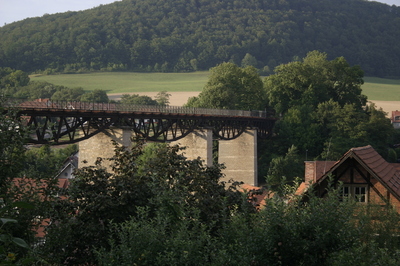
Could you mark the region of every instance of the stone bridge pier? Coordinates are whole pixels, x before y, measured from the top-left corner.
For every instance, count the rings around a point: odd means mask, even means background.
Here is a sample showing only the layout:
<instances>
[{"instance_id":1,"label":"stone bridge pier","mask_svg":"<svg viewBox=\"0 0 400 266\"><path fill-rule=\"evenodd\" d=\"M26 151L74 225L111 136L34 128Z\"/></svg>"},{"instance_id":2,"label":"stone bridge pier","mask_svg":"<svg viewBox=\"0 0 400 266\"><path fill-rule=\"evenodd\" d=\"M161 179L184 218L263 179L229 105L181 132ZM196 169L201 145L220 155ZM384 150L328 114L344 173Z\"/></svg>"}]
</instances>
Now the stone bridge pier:
<instances>
[{"instance_id":1,"label":"stone bridge pier","mask_svg":"<svg viewBox=\"0 0 400 266\"><path fill-rule=\"evenodd\" d=\"M127 147L131 146L131 140L132 132L130 129L118 128L110 128L99 133L89 138L78 143L79 147L79 167L95 165L96 160L99 158L111 158L115 155L114 150L115 148L112 142L113 139L115 141L120 145ZM107 160L103 160L102 166L109 167L111 162Z\"/></svg>"},{"instance_id":2,"label":"stone bridge pier","mask_svg":"<svg viewBox=\"0 0 400 266\"><path fill-rule=\"evenodd\" d=\"M199 129L190 133L185 137L179 140L171 142L172 145L176 144L182 147L187 147L183 152L185 157L189 159L196 159L199 157L204 161L205 165L209 166L213 166L213 134L212 129Z\"/></svg>"},{"instance_id":3,"label":"stone bridge pier","mask_svg":"<svg viewBox=\"0 0 400 266\"><path fill-rule=\"evenodd\" d=\"M235 139L229 140L218 140L218 162L223 164L227 167L223 169L224 177L223 181L233 180L256 186L258 185L257 178L257 129L248 129ZM131 141L132 131L129 129L113 128L107 130L79 143L79 159L80 167L86 165L82 162L87 162L87 165L94 165L98 157L105 158L111 158L114 154L114 149L111 140L115 140L119 144L127 147L131 145ZM185 157L189 159L195 159L199 157L203 160L206 165L211 166L213 163L213 136L212 129L198 129L188 134L185 138L170 143L187 147L183 152ZM107 161L103 165L107 166Z\"/></svg>"},{"instance_id":4,"label":"stone bridge pier","mask_svg":"<svg viewBox=\"0 0 400 266\"><path fill-rule=\"evenodd\" d=\"M257 143L257 129L249 129L244 132L238 137L232 140L219 140L218 157L218 162L225 164L226 168L223 170L226 180L232 179L236 181L240 181L253 186L258 186Z\"/></svg>"},{"instance_id":5,"label":"stone bridge pier","mask_svg":"<svg viewBox=\"0 0 400 266\"><path fill-rule=\"evenodd\" d=\"M231 179L255 186L258 186L257 177L257 129L248 129L235 139L229 140L218 140L218 163L223 164L227 167L221 171L225 174L223 181L227 181ZM213 134L211 129L203 129L201 130L197 130L182 139L172 143L187 147L185 153L186 158L191 159L195 159L198 157L205 161L206 165L211 166L213 163Z\"/></svg>"}]
</instances>

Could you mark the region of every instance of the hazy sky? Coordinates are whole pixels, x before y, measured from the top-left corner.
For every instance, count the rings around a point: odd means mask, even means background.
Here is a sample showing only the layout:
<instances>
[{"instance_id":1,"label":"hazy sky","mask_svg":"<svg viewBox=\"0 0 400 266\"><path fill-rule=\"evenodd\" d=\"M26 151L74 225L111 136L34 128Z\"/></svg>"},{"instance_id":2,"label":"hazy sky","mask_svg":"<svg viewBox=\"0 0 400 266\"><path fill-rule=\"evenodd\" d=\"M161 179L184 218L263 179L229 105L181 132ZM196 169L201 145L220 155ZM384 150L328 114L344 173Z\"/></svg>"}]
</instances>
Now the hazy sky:
<instances>
[{"instance_id":1,"label":"hazy sky","mask_svg":"<svg viewBox=\"0 0 400 266\"><path fill-rule=\"evenodd\" d=\"M51 14L69 11L76 11L88 9L104 4L115 2L117 0L0 0L0 27L6 23L10 23L24 19L29 17L33 17L42 16L45 14ZM391 5L396 5L400 6L400 0L376 0L374 1L385 3Z\"/></svg>"}]
</instances>

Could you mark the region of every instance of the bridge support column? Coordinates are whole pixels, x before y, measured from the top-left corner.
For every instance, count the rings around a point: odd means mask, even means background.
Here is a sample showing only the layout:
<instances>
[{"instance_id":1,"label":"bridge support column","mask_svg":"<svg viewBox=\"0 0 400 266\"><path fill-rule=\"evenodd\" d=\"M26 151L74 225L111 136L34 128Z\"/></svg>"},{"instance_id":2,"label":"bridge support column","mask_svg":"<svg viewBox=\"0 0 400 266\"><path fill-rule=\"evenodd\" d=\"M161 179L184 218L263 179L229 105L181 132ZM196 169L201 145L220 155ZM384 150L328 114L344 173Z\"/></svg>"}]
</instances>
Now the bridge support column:
<instances>
[{"instance_id":1,"label":"bridge support column","mask_svg":"<svg viewBox=\"0 0 400 266\"><path fill-rule=\"evenodd\" d=\"M238 137L232 140L219 140L219 144L218 159L219 163L224 163L227 168L222 170L225 175L224 181L233 180L256 186L258 185L257 176L257 130L250 129L244 132Z\"/></svg>"},{"instance_id":2,"label":"bridge support column","mask_svg":"<svg viewBox=\"0 0 400 266\"><path fill-rule=\"evenodd\" d=\"M114 156L114 147L111 140L116 141L120 145L127 147L131 146L131 139L132 131L128 129L114 128L110 128L91 137L83 141L79 142L79 167L90 166L94 165L98 157L103 158L110 158ZM107 160L103 162L102 166L108 167L112 164ZM86 164L83 162L87 162Z\"/></svg>"},{"instance_id":3,"label":"bridge support column","mask_svg":"<svg viewBox=\"0 0 400 266\"><path fill-rule=\"evenodd\" d=\"M211 129L199 129L190 133L185 137L179 140L171 142L171 146L177 144L182 147L187 147L183 152L185 157L190 160L195 159L199 156L204 161L206 166L212 166L213 162L212 161L212 138L213 134Z\"/></svg>"}]
</instances>

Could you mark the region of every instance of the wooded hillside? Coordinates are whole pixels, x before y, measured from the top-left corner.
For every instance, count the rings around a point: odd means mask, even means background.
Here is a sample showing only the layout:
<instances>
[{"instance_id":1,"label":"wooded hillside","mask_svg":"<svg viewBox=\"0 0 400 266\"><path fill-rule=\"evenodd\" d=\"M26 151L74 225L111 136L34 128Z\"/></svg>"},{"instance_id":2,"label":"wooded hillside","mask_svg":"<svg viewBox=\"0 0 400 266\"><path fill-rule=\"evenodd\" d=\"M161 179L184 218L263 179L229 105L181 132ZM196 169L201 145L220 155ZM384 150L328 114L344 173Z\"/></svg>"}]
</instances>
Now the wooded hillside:
<instances>
[{"instance_id":1,"label":"wooded hillside","mask_svg":"<svg viewBox=\"0 0 400 266\"><path fill-rule=\"evenodd\" d=\"M267 73L272 71L275 66L304 57L308 51L317 50L327 53L332 59L343 55L349 63L360 65L367 75L383 77L398 77L400 73L400 7L362 0L250 0L246 1L228 0L125 0L84 11L62 13L27 19L0 27L0 67L10 67L26 71L69 72L96 70L171 71L177 72L199 70L206 70L222 62L231 61L238 65L253 65Z\"/></svg>"}]
</instances>

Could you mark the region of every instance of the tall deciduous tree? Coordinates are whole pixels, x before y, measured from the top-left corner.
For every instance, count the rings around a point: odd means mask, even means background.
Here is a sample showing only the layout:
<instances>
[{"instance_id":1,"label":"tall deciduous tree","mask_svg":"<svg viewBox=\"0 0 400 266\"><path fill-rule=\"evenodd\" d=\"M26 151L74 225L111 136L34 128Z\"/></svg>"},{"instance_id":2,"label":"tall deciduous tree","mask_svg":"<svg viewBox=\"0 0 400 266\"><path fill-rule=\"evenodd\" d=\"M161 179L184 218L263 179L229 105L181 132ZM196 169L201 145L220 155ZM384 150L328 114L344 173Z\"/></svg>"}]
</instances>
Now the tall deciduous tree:
<instances>
[{"instance_id":1,"label":"tall deciduous tree","mask_svg":"<svg viewBox=\"0 0 400 266\"><path fill-rule=\"evenodd\" d=\"M51 208L50 204L51 200L55 194L57 180L53 176L35 175L35 171L30 172L25 170L25 141L28 134L28 130L21 121L16 108L12 108L9 101L0 96L0 196L1 200L0 213L2 220L1 225L0 248L0 259L3 263L4 254L11 253L17 253L14 263L20 263L29 250L25 246L21 249L21 242L17 245L11 245L9 238L11 236L25 240L32 247L35 243L35 234L34 230L40 223L42 218L46 216L46 211ZM18 222L5 224L8 218Z\"/></svg>"},{"instance_id":2,"label":"tall deciduous tree","mask_svg":"<svg viewBox=\"0 0 400 266\"><path fill-rule=\"evenodd\" d=\"M105 90L96 89L92 91L84 94L82 95L80 100L84 102L92 102L101 103L105 103L109 101L109 99Z\"/></svg>"},{"instance_id":3,"label":"tall deciduous tree","mask_svg":"<svg viewBox=\"0 0 400 266\"><path fill-rule=\"evenodd\" d=\"M84 89L82 87L78 87L76 88L63 88L55 92L51 97L52 100L57 101L80 101L81 98L85 93Z\"/></svg>"},{"instance_id":4,"label":"tall deciduous tree","mask_svg":"<svg viewBox=\"0 0 400 266\"><path fill-rule=\"evenodd\" d=\"M250 54L248 53L246 53L246 54L242 60L241 63L241 67L245 67L250 66L257 67L257 65L258 63L256 58Z\"/></svg>"},{"instance_id":5,"label":"tall deciduous tree","mask_svg":"<svg viewBox=\"0 0 400 266\"><path fill-rule=\"evenodd\" d=\"M155 99L159 105L164 106L165 106L169 105L170 101L169 102L169 97L172 95L170 94L166 91L160 91L160 93L159 91L155 97Z\"/></svg>"},{"instance_id":6,"label":"tall deciduous tree","mask_svg":"<svg viewBox=\"0 0 400 266\"><path fill-rule=\"evenodd\" d=\"M11 185L14 178L19 177L19 174L22 169L23 159L22 161L22 156L25 150L24 146L24 142L27 132L18 118L16 109L6 108L7 103L5 98L0 96L0 195L6 195Z\"/></svg>"},{"instance_id":7,"label":"tall deciduous tree","mask_svg":"<svg viewBox=\"0 0 400 266\"><path fill-rule=\"evenodd\" d=\"M363 83L363 71L357 66L351 67L342 56L331 61L327 61L327 54L315 51L309 53L302 61L285 64L278 66L275 70L276 74L266 77L265 84L269 102L274 107L277 112L283 113L287 112L290 107L302 105L309 105L316 108L319 103L327 101L331 99L337 102L342 106L346 104L356 104L356 108L360 108L366 104L367 97L361 93L361 86Z\"/></svg>"},{"instance_id":8,"label":"tall deciduous tree","mask_svg":"<svg viewBox=\"0 0 400 266\"><path fill-rule=\"evenodd\" d=\"M327 136L320 124L315 122L313 114L314 112L313 107L306 105L291 107L287 112L276 124L275 132L276 131L274 140L281 145L277 145L275 152L279 154L285 154L287 149L292 145L296 146L299 151L299 154L303 154L318 155L322 150L323 144Z\"/></svg>"},{"instance_id":9,"label":"tall deciduous tree","mask_svg":"<svg viewBox=\"0 0 400 266\"><path fill-rule=\"evenodd\" d=\"M254 67L249 66L245 68L241 68L233 63L223 63L210 69L210 77L202 92L200 93L198 97L190 98L187 105L193 107L230 109L249 110L262 110L266 108L267 104L266 99L266 95L264 90L262 81L257 71Z\"/></svg>"},{"instance_id":10,"label":"tall deciduous tree","mask_svg":"<svg viewBox=\"0 0 400 266\"><path fill-rule=\"evenodd\" d=\"M291 183L297 178L301 178L304 172L304 168L301 163L302 161L300 156L299 156L297 148L293 144L288 150L285 156L280 156L272 159L271 164L266 178L269 186L275 190L282 192L283 187L284 183L282 181L286 182Z\"/></svg>"},{"instance_id":11,"label":"tall deciduous tree","mask_svg":"<svg viewBox=\"0 0 400 266\"><path fill-rule=\"evenodd\" d=\"M320 104L314 114L316 122L320 125L321 133L325 131L326 136L322 158L326 159L335 160L342 156L344 152L353 147L368 145L372 145L379 153L386 157L388 148L390 143L390 138L396 133L390 121L382 110L377 108L372 104L368 106L365 110L359 110L355 104L346 104L342 107L336 102L331 100Z\"/></svg>"},{"instance_id":12,"label":"tall deciduous tree","mask_svg":"<svg viewBox=\"0 0 400 266\"><path fill-rule=\"evenodd\" d=\"M0 68L0 88L8 88L24 86L28 84L30 80L28 74L23 71L19 70L14 70L10 68L6 67L7 68Z\"/></svg>"},{"instance_id":13,"label":"tall deciduous tree","mask_svg":"<svg viewBox=\"0 0 400 266\"><path fill-rule=\"evenodd\" d=\"M196 219L208 230L218 230L230 217L230 213L234 211L248 211L246 201L237 190L236 184L220 182L221 174L221 166L206 167L200 159L187 160L178 146L169 146L165 144L145 145L140 141L134 143L130 150L120 146L116 149L112 173L101 167L99 158L97 167L84 167L75 173L75 178L71 183L68 194L68 200L60 200L55 209L53 218L59 221L49 227L44 253L52 254L51 261L57 264L65 263L74 264L94 263L93 247L98 248L108 248L108 232L112 223L122 223L134 217L140 218L141 210L146 209L151 220L157 216L168 217L169 222L168 227L172 229L179 221Z\"/></svg>"},{"instance_id":14,"label":"tall deciduous tree","mask_svg":"<svg viewBox=\"0 0 400 266\"><path fill-rule=\"evenodd\" d=\"M376 109L373 105L366 105L367 97L362 94L361 86L363 82L363 71L357 66L350 66L343 57L329 61L326 54L316 51L310 52L302 61L297 61L275 67L276 74L265 78L265 86L269 102L283 117L276 123L274 139L278 144L275 152L280 155L284 154L284 149L288 149L291 145L295 145L299 150L299 154L307 154L310 158L317 157L333 160L337 159L350 148L367 145L372 145L385 157L390 138L394 133L389 119L385 117L385 113L381 110Z\"/></svg>"},{"instance_id":15,"label":"tall deciduous tree","mask_svg":"<svg viewBox=\"0 0 400 266\"><path fill-rule=\"evenodd\" d=\"M156 100L153 100L151 97L144 95L141 96L137 94L128 95L130 94L123 94L120 101L123 104L145 105L156 105L158 104Z\"/></svg>"}]
</instances>

